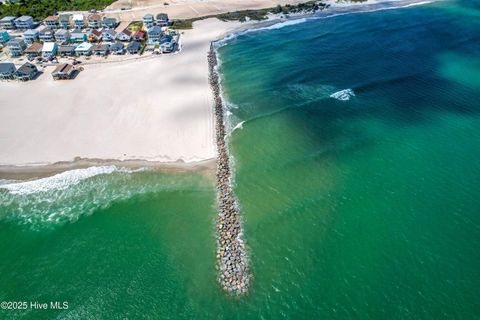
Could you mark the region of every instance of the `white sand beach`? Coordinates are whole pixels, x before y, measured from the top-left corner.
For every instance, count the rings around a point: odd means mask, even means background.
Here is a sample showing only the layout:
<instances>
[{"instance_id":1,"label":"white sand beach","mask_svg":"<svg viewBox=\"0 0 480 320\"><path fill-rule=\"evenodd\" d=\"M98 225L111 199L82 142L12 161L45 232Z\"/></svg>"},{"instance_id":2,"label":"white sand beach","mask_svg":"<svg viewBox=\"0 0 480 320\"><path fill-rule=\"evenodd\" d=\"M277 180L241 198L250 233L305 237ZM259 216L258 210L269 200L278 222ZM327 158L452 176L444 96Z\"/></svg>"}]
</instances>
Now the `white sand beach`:
<instances>
[{"instance_id":1,"label":"white sand beach","mask_svg":"<svg viewBox=\"0 0 480 320\"><path fill-rule=\"evenodd\" d=\"M215 19L196 22L193 30L186 31L182 36L183 47L181 52L176 54L156 56L130 61L91 65L86 65L76 79L65 81L53 81L50 73L54 67L47 67L38 79L25 83L13 81L0 83L0 165L26 165L49 164L61 161L71 161L76 158L129 160L134 159L168 162L181 160L185 162L201 161L215 157L212 93L208 81L207 53L211 41L240 26L237 22L225 23Z\"/></svg>"},{"instance_id":2,"label":"white sand beach","mask_svg":"<svg viewBox=\"0 0 480 320\"><path fill-rule=\"evenodd\" d=\"M170 0L166 1L162 0L117 0L103 11L109 15L125 21L132 21L141 19L145 14L150 13L157 14L155 13L164 12L174 19L184 19L204 16L209 15L249 9L259 9L275 7L279 4L283 5L288 4L294 4L304 2L306 0L244 0L240 1L236 0Z\"/></svg>"}]
</instances>

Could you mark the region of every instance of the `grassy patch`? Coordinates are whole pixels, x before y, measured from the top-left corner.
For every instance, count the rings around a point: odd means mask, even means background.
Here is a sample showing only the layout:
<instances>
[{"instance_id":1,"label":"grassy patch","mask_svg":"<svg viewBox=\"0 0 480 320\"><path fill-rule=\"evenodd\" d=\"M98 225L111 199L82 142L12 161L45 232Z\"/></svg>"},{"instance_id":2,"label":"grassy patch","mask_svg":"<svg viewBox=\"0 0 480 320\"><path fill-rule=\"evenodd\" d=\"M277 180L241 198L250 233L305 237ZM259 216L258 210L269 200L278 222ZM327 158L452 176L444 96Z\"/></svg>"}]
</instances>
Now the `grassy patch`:
<instances>
[{"instance_id":1,"label":"grassy patch","mask_svg":"<svg viewBox=\"0 0 480 320\"><path fill-rule=\"evenodd\" d=\"M135 22L131 22L127 28L129 31L133 32L142 31L143 26L143 22L141 21L133 21Z\"/></svg>"},{"instance_id":2,"label":"grassy patch","mask_svg":"<svg viewBox=\"0 0 480 320\"><path fill-rule=\"evenodd\" d=\"M84 11L92 9L103 9L114 2L116 0L22 0L17 4L0 4L0 18L7 16L15 16L28 15L37 20L41 20L48 16L52 15L58 11L64 11L79 10Z\"/></svg>"}]
</instances>

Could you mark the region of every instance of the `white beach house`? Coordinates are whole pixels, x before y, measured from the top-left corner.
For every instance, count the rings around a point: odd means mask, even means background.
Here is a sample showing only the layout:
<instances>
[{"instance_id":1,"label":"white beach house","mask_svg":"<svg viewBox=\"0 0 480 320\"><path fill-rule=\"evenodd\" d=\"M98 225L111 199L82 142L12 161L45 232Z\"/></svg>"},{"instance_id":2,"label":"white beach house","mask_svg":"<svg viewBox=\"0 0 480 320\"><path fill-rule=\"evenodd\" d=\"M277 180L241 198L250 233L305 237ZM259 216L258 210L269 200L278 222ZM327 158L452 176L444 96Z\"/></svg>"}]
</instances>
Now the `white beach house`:
<instances>
[{"instance_id":1,"label":"white beach house","mask_svg":"<svg viewBox=\"0 0 480 320\"><path fill-rule=\"evenodd\" d=\"M39 38L39 31L36 29L27 29L29 30L25 31L23 35L26 42L30 44L38 40Z\"/></svg>"},{"instance_id":2,"label":"white beach house","mask_svg":"<svg viewBox=\"0 0 480 320\"><path fill-rule=\"evenodd\" d=\"M56 29L60 27L59 21L59 17L57 16L49 16L43 20L43 22L45 25L47 27L51 29Z\"/></svg>"},{"instance_id":3,"label":"white beach house","mask_svg":"<svg viewBox=\"0 0 480 320\"><path fill-rule=\"evenodd\" d=\"M55 33L55 37L56 41L61 43L68 42L70 39L70 33L69 31L64 29L60 29Z\"/></svg>"},{"instance_id":4,"label":"white beach house","mask_svg":"<svg viewBox=\"0 0 480 320\"><path fill-rule=\"evenodd\" d=\"M56 42L46 42L43 44L42 53L42 57L48 59L49 59L55 56L57 52L58 46Z\"/></svg>"},{"instance_id":5,"label":"white beach house","mask_svg":"<svg viewBox=\"0 0 480 320\"><path fill-rule=\"evenodd\" d=\"M18 29L26 30L32 28L34 24L33 18L30 16L22 16L14 20L15 24L15 27Z\"/></svg>"},{"instance_id":6,"label":"white beach house","mask_svg":"<svg viewBox=\"0 0 480 320\"><path fill-rule=\"evenodd\" d=\"M87 42L83 42L75 49L75 53L78 55L91 55L93 46L92 44Z\"/></svg>"},{"instance_id":7,"label":"white beach house","mask_svg":"<svg viewBox=\"0 0 480 320\"><path fill-rule=\"evenodd\" d=\"M59 17L59 24L61 28L66 29L70 29L71 25L71 14L61 14Z\"/></svg>"},{"instance_id":8,"label":"white beach house","mask_svg":"<svg viewBox=\"0 0 480 320\"><path fill-rule=\"evenodd\" d=\"M0 28L7 29L16 29L15 22L16 17L12 16L7 16L1 19L0 20Z\"/></svg>"},{"instance_id":9,"label":"white beach house","mask_svg":"<svg viewBox=\"0 0 480 320\"><path fill-rule=\"evenodd\" d=\"M74 15L73 16L73 20L74 28L83 29L83 28L85 24L84 16L81 14L76 14Z\"/></svg>"}]
</instances>

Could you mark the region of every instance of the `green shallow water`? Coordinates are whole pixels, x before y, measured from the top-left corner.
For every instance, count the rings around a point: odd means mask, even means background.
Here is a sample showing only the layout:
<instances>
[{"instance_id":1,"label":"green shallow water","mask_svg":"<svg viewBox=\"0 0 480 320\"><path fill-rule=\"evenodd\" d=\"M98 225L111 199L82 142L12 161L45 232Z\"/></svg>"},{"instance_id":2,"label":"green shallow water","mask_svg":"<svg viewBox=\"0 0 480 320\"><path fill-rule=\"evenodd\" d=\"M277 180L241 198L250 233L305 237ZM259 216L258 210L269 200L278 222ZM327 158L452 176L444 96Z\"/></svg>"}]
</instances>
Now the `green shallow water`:
<instances>
[{"instance_id":1,"label":"green shallow water","mask_svg":"<svg viewBox=\"0 0 480 320\"><path fill-rule=\"evenodd\" d=\"M479 83L480 29L478 1L445 1L429 5L317 19L285 28L242 34L219 49L225 95L230 104L231 126L244 123L230 134L230 147L235 166L236 192L241 205L254 278L249 295L239 299L226 296L216 283L214 223L215 215L215 187L210 178L194 173L114 172L77 181L67 188L19 195L0 189L0 300L37 301L69 301L69 310L0 311L0 319L480 319L480 163L480 124ZM349 88L354 94L343 102L329 95Z\"/></svg>"}]
</instances>

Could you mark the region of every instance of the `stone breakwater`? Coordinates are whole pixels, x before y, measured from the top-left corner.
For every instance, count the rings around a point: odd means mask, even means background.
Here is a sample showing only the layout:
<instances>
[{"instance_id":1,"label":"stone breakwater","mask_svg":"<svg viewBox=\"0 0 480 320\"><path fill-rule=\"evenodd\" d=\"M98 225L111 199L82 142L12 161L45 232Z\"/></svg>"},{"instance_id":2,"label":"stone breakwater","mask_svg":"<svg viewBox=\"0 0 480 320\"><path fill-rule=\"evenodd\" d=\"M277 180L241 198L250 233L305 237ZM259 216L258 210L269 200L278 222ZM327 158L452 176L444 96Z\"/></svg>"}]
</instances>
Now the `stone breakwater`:
<instances>
[{"instance_id":1,"label":"stone breakwater","mask_svg":"<svg viewBox=\"0 0 480 320\"><path fill-rule=\"evenodd\" d=\"M228 149L225 137L224 109L220 91L219 77L216 68L218 62L215 51L212 44L208 55L209 73L210 82L214 96L214 105L217 152L217 172L216 170L218 215L216 221L217 249L217 256L218 280L223 289L232 294L239 295L246 293L248 291L250 279L249 264L244 241L242 226L239 208L232 187L232 179L230 167Z\"/></svg>"}]
</instances>

